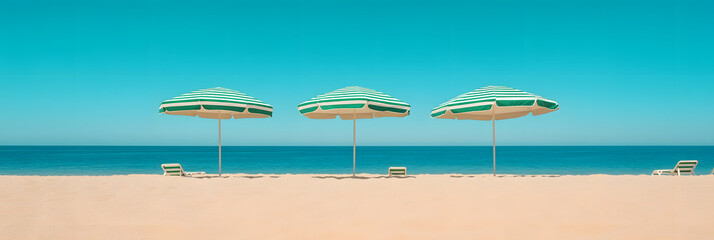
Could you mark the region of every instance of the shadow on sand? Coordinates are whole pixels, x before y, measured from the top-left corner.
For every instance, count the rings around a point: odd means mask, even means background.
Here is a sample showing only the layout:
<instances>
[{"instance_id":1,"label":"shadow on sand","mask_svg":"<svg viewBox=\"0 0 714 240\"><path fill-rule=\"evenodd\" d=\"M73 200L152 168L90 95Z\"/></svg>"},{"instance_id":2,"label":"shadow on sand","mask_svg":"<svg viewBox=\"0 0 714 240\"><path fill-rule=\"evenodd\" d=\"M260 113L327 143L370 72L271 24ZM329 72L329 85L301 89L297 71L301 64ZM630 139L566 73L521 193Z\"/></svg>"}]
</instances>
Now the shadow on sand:
<instances>
[{"instance_id":1,"label":"shadow on sand","mask_svg":"<svg viewBox=\"0 0 714 240\"><path fill-rule=\"evenodd\" d=\"M263 178L267 177L272 178L280 178L280 176L278 175L272 175L268 176L262 175L247 175L245 176L233 176L231 177L242 178L246 178L250 179Z\"/></svg>"},{"instance_id":2,"label":"shadow on sand","mask_svg":"<svg viewBox=\"0 0 714 240\"><path fill-rule=\"evenodd\" d=\"M235 176L233 177L242 178L246 178L251 179L262 178L265 176Z\"/></svg>"},{"instance_id":3,"label":"shadow on sand","mask_svg":"<svg viewBox=\"0 0 714 240\"><path fill-rule=\"evenodd\" d=\"M495 177L501 178L516 177L561 177L558 175L496 175ZM478 175L450 175L450 177L455 178L465 178L463 177L473 178ZM488 175L488 177L493 177L490 175ZM487 175L483 175L481 176L485 176Z\"/></svg>"},{"instance_id":4,"label":"shadow on sand","mask_svg":"<svg viewBox=\"0 0 714 240\"><path fill-rule=\"evenodd\" d=\"M507 177L561 177L558 175L497 175L496 177L502 178Z\"/></svg>"},{"instance_id":5,"label":"shadow on sand","mask_svg":"<svg viewBox=\"0 0 714 240\"><path fill-rule=\"evenodd\" d=\"M414 176L375 176L371 177L365 176L314 176L311 178L328 179L335 179L339 180L346 179L362 179L360 180L373 179L385 178L389 179L392 178L396 179L403 178L417 178Z\"/></svg>"},{"instance_id":6,"label":"shadow on sand","mask_svg":"<svg viewBox=\"0 0 714 240\"><path fill-rule=\"evenodd\" d=\"M203 179L223 178L245 178L249 179L266 178L266 177L273 178L280 178L280 176L278 175L272 175L268 176L262 175L250 175L238 176L234 176L224 175L219 177L218 175L202 175L197 176L192 176L192 178Z\"/></svg>"},{"instance_id":7,"label":"shadow on sand","mask_svg":"<svg viewBox=\"0 0 714 240\"><path fill-rule=\"evenodd\" d=\"M192 176L192 178L203 179L222 178L229 178L229 176L225 176L211 175L205 175L203 176Z\"/></svg>"}]
</instances>

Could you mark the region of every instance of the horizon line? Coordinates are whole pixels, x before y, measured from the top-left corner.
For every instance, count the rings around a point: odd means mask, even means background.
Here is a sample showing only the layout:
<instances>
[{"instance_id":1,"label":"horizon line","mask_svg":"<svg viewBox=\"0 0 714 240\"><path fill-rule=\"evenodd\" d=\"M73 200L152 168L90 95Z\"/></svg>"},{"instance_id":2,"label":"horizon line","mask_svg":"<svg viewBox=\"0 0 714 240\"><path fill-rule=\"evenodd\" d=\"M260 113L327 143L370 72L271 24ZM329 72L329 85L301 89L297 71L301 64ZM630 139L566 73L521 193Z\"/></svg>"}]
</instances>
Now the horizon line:
<instances>
[{"instance_id":1,"label":"horizon line","mask_svg":"<svg viewBox=\"0 0 714 240\"><path fill-rule=\"evenodd\" d=\"M714 145L501 145L495 147L679 147L714 147ZM0 147L219 147L212 145L0 145ZM492 147L492 145L359 145L356 147ZM224 145L221 147L352 147L352 145Z\"/></svg>"}]
</instances>

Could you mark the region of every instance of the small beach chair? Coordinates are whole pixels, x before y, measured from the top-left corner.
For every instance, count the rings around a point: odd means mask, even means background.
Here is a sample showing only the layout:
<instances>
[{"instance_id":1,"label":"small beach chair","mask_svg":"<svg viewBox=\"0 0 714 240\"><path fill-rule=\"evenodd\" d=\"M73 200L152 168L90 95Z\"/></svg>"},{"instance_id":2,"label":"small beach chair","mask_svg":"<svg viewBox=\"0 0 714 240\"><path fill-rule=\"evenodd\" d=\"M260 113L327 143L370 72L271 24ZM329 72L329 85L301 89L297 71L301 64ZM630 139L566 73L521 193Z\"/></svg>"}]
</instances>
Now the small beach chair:
<instances>
[{"instance_id":1,"label":"small beach chair","mask_svg":"<svg viewBox=\"0 0 714 240\"><path fill-rule=\"evenodd\" d=\"M205 175L205 172L185 172L180 164L176 163L172 163L170 164L162 164L161 166L164 171L164 175L167 176L186 176L201 175Z\"/></svg>"},{"instance_id":2,"label":"small beach chair","mask_svg":"<svg viewBox=\"0 0 714 240\"><path fill-rule=\"evenodd\" d=\"M407 171L406 167L389 167L388 172L388 176L405 176L407 175Z\"/></svg>"},{"instance_id":3,"label":"small beach chair","mask_svg":"<svg viewBox=\"0 0 714 240\"><path fill-rule=\"evenodd\" d=\"M696 160L683 160L678 162L674 169L654 170L651 175L679 175L677 176L684 174L695 175L694 170L699 161Z\"/></svg>"}]
</instances>

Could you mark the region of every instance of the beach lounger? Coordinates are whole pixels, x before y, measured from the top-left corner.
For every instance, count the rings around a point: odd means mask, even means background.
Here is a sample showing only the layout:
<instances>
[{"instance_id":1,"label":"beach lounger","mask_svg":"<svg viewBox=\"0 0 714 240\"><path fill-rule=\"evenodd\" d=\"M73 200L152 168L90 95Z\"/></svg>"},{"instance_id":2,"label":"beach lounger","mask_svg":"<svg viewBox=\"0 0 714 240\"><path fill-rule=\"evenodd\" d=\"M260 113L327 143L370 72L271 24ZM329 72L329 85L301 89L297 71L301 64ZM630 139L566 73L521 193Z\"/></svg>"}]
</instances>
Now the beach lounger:
<instances>
[{"instance_id":1,"label":"beach lounger","mask_svg":"<svg viewBox=\"0 0 714 240\"><path fill-rule=\"evenodd\" d=\"M402 176L406 176L407 172L406 174L407 170L406 167L389 167L388 172L388 176L392 176L393 175L398 176L396 175Z\"/></svg>"},{"instance_id":2,"label":"beach lounger","mask_svg":"<svg viewBox=\"0 0 714 240\"><path fill-rule=\"evenodd\" d=\"M205 172L185 172L179 163L172 163L170 164L162 164L161 166L164 171L164 175L167 176L186 176L201 175L205 175Z\"/></svg>"},{"instance_id":3,"label":"beach lounger","mask_svg":"<svg viewBox=\"0 0 714 240\"><path fill-rule=\"evenodd\" d=\"M696 160L683 160L678 162L674 169L654 170L651 175L679 175L677 176L684 174L695 175L694 170L699 161Z\"/></svg>"}]
</instances>

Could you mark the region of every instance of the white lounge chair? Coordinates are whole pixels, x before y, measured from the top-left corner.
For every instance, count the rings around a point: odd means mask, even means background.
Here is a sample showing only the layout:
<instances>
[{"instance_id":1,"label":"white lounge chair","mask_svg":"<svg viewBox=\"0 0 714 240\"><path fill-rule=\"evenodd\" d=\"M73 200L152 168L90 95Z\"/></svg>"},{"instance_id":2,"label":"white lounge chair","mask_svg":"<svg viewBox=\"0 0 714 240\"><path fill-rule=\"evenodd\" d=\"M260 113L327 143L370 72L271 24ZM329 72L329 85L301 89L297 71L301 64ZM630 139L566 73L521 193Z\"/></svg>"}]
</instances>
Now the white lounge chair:
<instances>
[{"instance_id":1,"label":"white lounge chair","mask_svg":"<svg viewBox=\"0 0 714 240\"><path fill-rule=\"evenodd\" d=\"M161 166L164 171L164 175L167 176L188 176L201 175L205 175L205 172L185 172L179 163L172 163L170 164L162 164Z\"/></svg>"},{"instance_id":2,"label":"white lounge chair","mask_svg":"<svg viewBox=\"0 0 714 240\"><path fill-rule=\"evenodd\" d=\"M695 174L694 170L699 161L695 160L683 160L678 162L674 169L654 170L651 175L679 175L677 176L684 174L695 175Z\"/></svg>"},{"instance_id":3,"label":"white lounge chair","mask_svg":"<svg viewBox=\"0 0 714 240\"><path fill-rule=\"evenodd\" d=\"M407 171L406 167L389 167L388 172L388 176L398 175L402 176L406 176L407 175Z\"/></svg>"}]
</instances>

